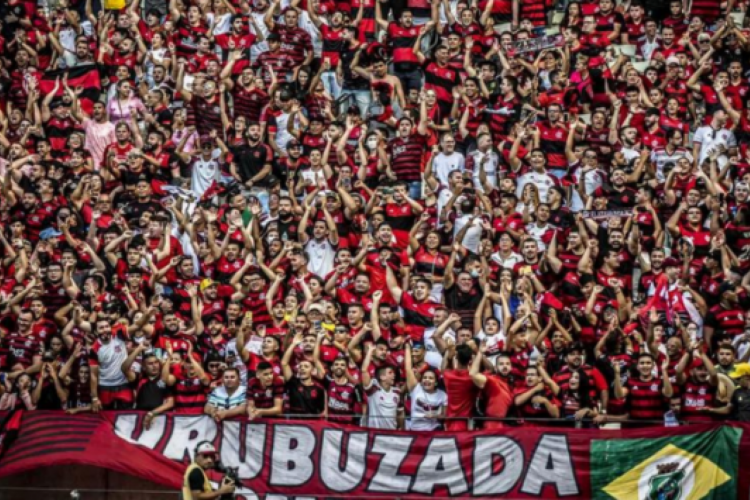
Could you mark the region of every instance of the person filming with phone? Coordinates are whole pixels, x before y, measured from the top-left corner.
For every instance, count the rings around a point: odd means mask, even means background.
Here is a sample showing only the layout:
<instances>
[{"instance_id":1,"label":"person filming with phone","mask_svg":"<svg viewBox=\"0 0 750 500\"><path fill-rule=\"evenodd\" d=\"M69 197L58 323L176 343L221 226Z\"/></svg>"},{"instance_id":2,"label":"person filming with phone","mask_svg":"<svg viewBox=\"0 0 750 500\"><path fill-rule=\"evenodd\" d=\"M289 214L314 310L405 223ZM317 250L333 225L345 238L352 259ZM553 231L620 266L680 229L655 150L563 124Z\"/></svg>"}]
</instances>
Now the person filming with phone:
<instances>
[{"instance_id":1,"label":"person filming with phone","mask_svg":"<svg viewBox=\"0 0 750 500\"><path fill-rule=\"evenodd\" d=\"M233 495L235 488L235 482L226 476L222 479L221 485L218 489L214 490L210 482L206 471L216 468L218 461L218 455L214 446L209 441L203 441L196 446L194 460L187 468L183 479L182 496L182 500L213 500L221 498L225 495Z\"/></svg>"}]
</instances>

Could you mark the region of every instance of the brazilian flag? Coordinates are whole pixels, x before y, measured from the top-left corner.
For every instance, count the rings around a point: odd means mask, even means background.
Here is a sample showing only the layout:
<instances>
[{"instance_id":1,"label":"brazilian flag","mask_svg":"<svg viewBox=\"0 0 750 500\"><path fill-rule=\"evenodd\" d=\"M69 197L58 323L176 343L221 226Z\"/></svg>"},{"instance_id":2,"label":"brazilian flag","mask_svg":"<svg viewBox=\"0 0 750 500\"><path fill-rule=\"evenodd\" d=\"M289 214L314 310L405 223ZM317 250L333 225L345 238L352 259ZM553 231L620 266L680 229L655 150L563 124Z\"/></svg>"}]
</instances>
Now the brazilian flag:
<instances>
[{"instance_id":1,"label":"brazilian flag","mask_svg":"<svg viewBox=\"0 0 750 500\"><path fill-rule=\"evenodd\" d=\"M592 493L594 499L641 500L697 500L704 499L729 500L737 497L738 448L742 430L726 426L707 432L658 438L592 440L590 444Z\"/></svg>"}]
</instances>

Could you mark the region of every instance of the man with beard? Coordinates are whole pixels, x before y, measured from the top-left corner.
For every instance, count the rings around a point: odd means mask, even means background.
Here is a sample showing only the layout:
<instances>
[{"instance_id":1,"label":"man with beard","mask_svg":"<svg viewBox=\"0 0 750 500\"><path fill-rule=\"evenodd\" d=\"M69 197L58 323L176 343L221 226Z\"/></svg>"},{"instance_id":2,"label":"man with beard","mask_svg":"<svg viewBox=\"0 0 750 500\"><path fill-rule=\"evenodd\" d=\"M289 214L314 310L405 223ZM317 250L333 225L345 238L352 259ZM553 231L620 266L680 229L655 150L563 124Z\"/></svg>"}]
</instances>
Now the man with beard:
<instances>
[{"instance_id":1,"label":"man with beard","mask_svg":"<svg viewBox=\"0 0 750 500\"><path fill-rule=\"evenodd\" d=\"M497 356L496 361L495 373L486 374L481 372L484 358L481 351L475 355L469 372L475 386L481 390L486 404L484 412L485 417L500 419L504 419L513 405L513 386L509 379L512 366L510 357L504 353ZM486 420L483 424L483 429L488 430L502 429L504 425L502 421Z\"/></svg>"},{"instance_id":2,"label":"man with beard","mask_svg":"<svg viewBox=\"0 0 750 500\"><path fill-rule=\"evenodd\" d=\"M320 332L317 337L313 356L316 370L315 375L322 383L326 387L327 393L328 407L327 411L329 420L339 423L354 423L355 405L359 404L361 398L357 386L350 381L348 374L348 361L346 357L337 357L332 363L329 375L320 358L321 345L326 338L325 332Z\"/></svg>"},{"instance_id":3,"label":"man with beard","mask_svg":"<svg viewBox=\"0 0 750 500\"><path fill-rule=\"evenodd\" d=\"M148 412L144 418L144 428L149 429L155 417L171 410L174 406L174 400L171 391L161 379L162 365L149 340L145 340L133 349L123 364L122 370L130 384L135 384L135 409ZM136 372L132 367L138 358L142 358L140 362L140 371Z\"/></svg>"},{"instance_id":4,"label":"man with beard","mask_svg":"<svg viewBox=\"0 0 750 500\"><path fill-rule=\"evenodd\" d=\"M155 339L152 343L158 354L162 354L166 353L168 344L173 352L185 357L192 344L194 341L194 337L184 332L183 320L173 312L167 312L163 314L161 322L156 324L161 327L155 330Z\"/></svg>"},{"instance_id":5,"label":"man with beard","mask_svg":"<svg viewBox=\"0 0 750 500\"><path fill-rule=\"evenodd\" d=\"M239 74L243 69L249 65L248 51L257 42L263 42L264 38L263 33L256 24L255 18L251 16L249 19L250 24L254 26L254 30L258 35L248 31L243 16L236 14L231 17L231 31L214 37L212 33L211 39L223 50L225 60L230 51L239 51L243 57L235 63L232 70L232 74Z\"/></svg>"},{"instance_id":6,"label":"man with beard","mask_svg":"<svg viewBox=\"0 0 750 500\"><path fill-rule=\"evenodd\" d=\"M606 200L606 210L613 210L632 209L636 202L636 190L626 185L627 176L624 170L618 167L613 170L610 180L610 185L604 185L596 189L592 195L596 198L601 198Z\"/></svg>"},{"instance_id":7,"label":"man with beard","mask_svg":"<svg viewBox=\"0 0 750 500\"><path fill-rule=\"evenodd\" d=\"M657 279L663 272L663 263L666 257L664 250L661 248L654 248L650 253L649 266L645 267L641 262L641 273L638 284L638 295L639 300L645 299L648 295L649 290L653 293L652 285L654 285Z\"/></svg>"},{"instance_id":8,"label":"man with beard","mask_svg":"<svg viewBox=\"0 0 750 500\"><path fill-rule=\"evenodd\" d=\"M245 135L248 143L232 148L234 159L230 165L229 170L234 178L245 187L249 189L255 186L266 186L271 173L271 166L273 162L273 151L265 144L261 140L261 128L259 123L249 123Z\"/></svg>"},{"instance_id":9,"label":"man with beard","mask_svg":"<svg viewBox=\"0 0 750 500\"><path fill-rule=\"evenodd\" d=\"M243 116L248 122L248 128L260 120L262 111L270 100L268 94L257 86L257 80L252 68L246 66L240 73L239 77L235 83L231 78L224 83L232 93L234 117ZM229 60L229 65L234 64L235 58ZM253 141L259 142L259 138Z\"/></svg>"},{"instance_id":10,"label":"man with beard","mask_svg":"<svg viewBox=\"0 0 750 500\"><path fill-rule=\"evenodd\" d=\"M49 219L51 219L53 214L45 208L40 202L39 195L34 191L24 191L23 196L14 198L15 203L13 206L13 215L24 221L26 228L28 238L34 245L38 242L40 233L43 227L47 227Z\"/></svg>"},{"instance_id":11,"label":"man with beard","mask_svg":"<svg viewBox=\"0 0 750 500\"><path fill-rule=\"evenodd\" d=\"M180 177L179 168L173 168L172 155L163 149L164 140L164 135L158 131L151 131L148 135L141 154L141 158L147 163L151 165L151 170L155 172L155 177L160 181L167 182Z\"/></svg>"},{"instance_id":12,"label":"man with beard","mask_svg":"<svg viewBox=\"0 0 750 500\"><path fill-rule=\"evenodd\" d=\"M91 367L91 388L92 410L96 413L103 409L107 410L126 409L131 408L133 401L133 393L122 370L122 366L128 356L126 343L120 336L121 329L113 336L113 328L107 320L98 319L93 328L98 338L89 350L89 363Z\"/></svg>"},{"instance_id":13,"label":"man with beard","mask_svg":"<svg viewBox=\"0 0 750 500\"><path fill-rule=\"evenodd\" d=\"M646 110L641 139L641 144L648 149L653 150L664 146L667 142L667 138L663 130L660 125L660 119L661 113L659 109L655 108L650 108Z\"/></svg>"}]
</instances>

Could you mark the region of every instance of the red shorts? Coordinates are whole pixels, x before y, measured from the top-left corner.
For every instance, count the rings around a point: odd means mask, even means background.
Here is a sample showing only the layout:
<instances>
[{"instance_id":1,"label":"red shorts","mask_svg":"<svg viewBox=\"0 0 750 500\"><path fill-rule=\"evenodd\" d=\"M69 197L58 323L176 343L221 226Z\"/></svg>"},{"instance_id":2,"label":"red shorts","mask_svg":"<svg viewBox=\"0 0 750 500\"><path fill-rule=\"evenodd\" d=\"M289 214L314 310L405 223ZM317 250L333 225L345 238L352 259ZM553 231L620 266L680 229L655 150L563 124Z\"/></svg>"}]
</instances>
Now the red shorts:
<instances>
[{"instance_id":1,"label":"red shorts","mask_svg":"<svg viewBox=\"0 0 750 500\"><path fill-rule=\"evenodd\" d=\"M127 404L131 404L134 402L133 389L127 384L124 385L107 387L102 385L98 389L98 395L103 407L111 406L116 402Z\"/></svg>"}]
</instances>

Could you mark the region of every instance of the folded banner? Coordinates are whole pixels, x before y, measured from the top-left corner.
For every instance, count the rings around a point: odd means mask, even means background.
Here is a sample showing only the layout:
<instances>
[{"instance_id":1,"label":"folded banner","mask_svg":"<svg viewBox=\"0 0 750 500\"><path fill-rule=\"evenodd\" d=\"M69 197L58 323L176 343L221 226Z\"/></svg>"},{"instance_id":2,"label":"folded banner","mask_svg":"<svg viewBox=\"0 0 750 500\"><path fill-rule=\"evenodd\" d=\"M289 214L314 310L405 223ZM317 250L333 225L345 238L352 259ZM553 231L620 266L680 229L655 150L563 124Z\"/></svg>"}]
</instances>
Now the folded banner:
<instances>
[{"instance_id":1,"label":"folded banner","mask_svg":"<svg viewBox=\"0 0 750 500\"><path fill-rule=\"evenodd\" d=\"M228 421L218 424L206 416L169 416L156 418L147 430L143 424L143 413L115 412L86 416L69 416L53 412L31 412L23 415L18 436L0 460L0 477L65 463L91 465L120 471L177 489L197 443L206 439L214 443L225 467L236 467L242 483L237 498L268 499L327 497L380 498L537 498L666 499L675 500L748 498L749 470L739 470L750 462L750 443L743 433L745 425L702 425L622 431L575 430L548 428L509 428L499 431L413 433L364 429L314 421Z\"/></svg>"}]
</instances>

